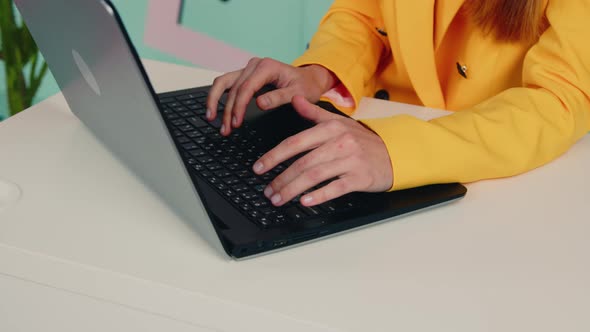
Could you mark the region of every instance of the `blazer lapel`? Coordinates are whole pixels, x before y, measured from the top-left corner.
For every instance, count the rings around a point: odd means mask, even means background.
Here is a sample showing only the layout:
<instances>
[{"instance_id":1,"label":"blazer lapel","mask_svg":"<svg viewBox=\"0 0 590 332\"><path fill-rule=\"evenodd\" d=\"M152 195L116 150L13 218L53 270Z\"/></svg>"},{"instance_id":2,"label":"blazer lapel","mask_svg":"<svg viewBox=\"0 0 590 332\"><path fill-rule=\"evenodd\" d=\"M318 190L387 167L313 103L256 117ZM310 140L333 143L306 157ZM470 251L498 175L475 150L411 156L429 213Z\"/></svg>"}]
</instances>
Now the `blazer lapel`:
<instances>
[{"instance_id":1,"label":"blazer lapel","mask_svg":"<svg viewBox=\"0 0 590 332\"><path fill-rule=\"evenodd\" d=\"M397 0L393 2L395 7L392 11L396 14L395 22L397 22L397 36L389 36L391 44L398 43L400 49L401 57L406 67L411 82L418 96L424 105L430 107L444 109L445 103L438 76L435 59L433 34L434 26L434 8L435 0Z\"/></svg>"},{"instance_id":2,"label":"blazer lapel","mask_svg":"<svg viewBox=\"0 0 590 332\"><path fill-rule=\"evenodd\" d=\"M463 4L465 0L436 0L435 15L435 29L434 44L435 50L439 47L442 42L447 31L451 23L459 10Z\"/></svg>"}]
</instances>

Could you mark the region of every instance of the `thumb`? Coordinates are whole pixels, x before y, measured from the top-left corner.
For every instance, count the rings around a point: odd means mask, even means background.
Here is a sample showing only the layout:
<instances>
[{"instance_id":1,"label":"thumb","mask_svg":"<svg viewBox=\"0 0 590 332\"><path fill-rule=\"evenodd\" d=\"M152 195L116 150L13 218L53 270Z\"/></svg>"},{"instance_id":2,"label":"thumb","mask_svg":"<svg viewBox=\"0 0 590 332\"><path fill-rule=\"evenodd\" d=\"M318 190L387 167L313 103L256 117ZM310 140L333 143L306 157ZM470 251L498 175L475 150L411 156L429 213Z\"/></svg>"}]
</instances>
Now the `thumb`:
<instances>
[{"instance_id":1,"label":"thumb","mask_svg":"<svg viewBox=\"0 0 590 332\"><path fill-rule=\"evenodd\" d=\"M292 100L292 104L298 114L305 118L314 122L319 123L331 120L338 119L339 116L323 109L318 106L311 103L306 99L302 96L294 96Z\"/></svg>"}]
</instances>

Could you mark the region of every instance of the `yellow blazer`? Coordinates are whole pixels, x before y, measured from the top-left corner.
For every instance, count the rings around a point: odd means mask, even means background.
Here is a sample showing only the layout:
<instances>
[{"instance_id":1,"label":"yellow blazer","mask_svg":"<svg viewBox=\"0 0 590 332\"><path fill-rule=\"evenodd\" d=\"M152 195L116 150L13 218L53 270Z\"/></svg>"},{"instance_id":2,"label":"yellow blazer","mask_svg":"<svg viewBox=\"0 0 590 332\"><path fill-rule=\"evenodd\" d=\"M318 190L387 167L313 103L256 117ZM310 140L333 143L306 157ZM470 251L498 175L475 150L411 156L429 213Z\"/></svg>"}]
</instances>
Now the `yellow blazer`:
<instances>
[{"instance_id":1,"label":"yellow blazer","mask_svg":"<svg viewBox=\"0 0 590 332\"><path fill-rule=\"evenodd\" d=\"M590 43L587 35L590 30L590 0L546 0L546 15L550 26L537 42L502 43L485 34L473 24L461 8L463 0L336 0L322 21L307 51L293 65L320 64L331 70L348 90L357 105L362 96L373 96L378 90L387 90L391 100L456 111L452 115L425 122L409 116L397 116L363 121L383 139L390 155L394 177L393 190L434 183L469 182L484 179L510 176L536 168L556 158L590 130ZM458 73L456 62L467 67L467 79Z\"/></svg>"}]
</instances>

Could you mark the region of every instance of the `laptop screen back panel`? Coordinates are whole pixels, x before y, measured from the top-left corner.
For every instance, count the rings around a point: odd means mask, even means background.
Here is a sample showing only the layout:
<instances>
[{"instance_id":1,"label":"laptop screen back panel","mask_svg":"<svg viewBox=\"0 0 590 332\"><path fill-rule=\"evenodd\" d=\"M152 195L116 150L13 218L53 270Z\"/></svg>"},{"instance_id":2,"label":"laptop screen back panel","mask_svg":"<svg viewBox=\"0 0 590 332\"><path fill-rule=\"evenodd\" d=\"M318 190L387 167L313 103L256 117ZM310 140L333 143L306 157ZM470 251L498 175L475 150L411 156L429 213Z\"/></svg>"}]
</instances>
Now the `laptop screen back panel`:
<instances>
[{"instance_id":1,"label":"laptop screen back panel","mask_svg":"<svg viewBox=\"0 0 590 332\"><path fill-rule=\"evenodd\" d=\"M218 252L224 251L212 225L206 215L191 181L159 112L152 88L137 55L122 25L121 19L108 1L96 0L63 0L51 1L17 0L16 4L58 83L64 96L72 111L108 149L168 203L179 216L191 223L211 246Z\"/></svg>"}]
</instances>

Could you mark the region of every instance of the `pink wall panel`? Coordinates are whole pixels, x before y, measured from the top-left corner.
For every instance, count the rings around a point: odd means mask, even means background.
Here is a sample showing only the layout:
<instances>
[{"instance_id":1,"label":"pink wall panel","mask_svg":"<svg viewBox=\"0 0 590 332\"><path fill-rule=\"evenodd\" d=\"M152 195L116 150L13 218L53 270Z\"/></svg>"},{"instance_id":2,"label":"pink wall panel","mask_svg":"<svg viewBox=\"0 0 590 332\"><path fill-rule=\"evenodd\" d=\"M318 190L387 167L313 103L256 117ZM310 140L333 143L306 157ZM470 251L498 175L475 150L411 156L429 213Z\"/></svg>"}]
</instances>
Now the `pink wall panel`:
<instances>
[{"instance_id":1,"label":"pink wall panel","mask_svg":"<svg viewBox=\"0 0 590 332\"><path fill-rule=\"evenodd\" d=\"M253 55L241 49L237 48L198 32L182 27L179 21L182 3L183 0L149 0L144 37L144 44L194 64L200 67L222 72L226 72L242 68Z\"/></svg>"}]
</instances>

